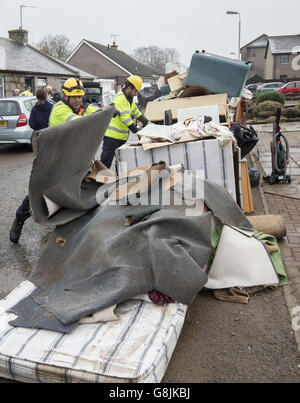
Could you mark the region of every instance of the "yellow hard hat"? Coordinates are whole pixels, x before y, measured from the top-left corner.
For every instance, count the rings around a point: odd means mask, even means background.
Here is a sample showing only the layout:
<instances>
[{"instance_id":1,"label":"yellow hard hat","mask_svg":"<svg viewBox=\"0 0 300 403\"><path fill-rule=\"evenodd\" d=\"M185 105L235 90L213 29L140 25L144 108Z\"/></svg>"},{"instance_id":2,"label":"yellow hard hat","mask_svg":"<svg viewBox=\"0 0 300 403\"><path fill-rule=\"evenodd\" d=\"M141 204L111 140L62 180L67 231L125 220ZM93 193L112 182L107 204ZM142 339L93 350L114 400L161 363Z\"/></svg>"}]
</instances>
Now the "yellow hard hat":
<instances>
[{"instance_id":1,"label":"yellow hard hat","mask_svg":"<svg viewBox=\"0 0 300 403\"><path fill-rule=\"evenodd\" d=\"M64 83L62 89L63 93L68 96L82 96L85 94L83 85L81 80L80 80L76 78L68 78Z\"/></svg>"},{"instance_id":2,"label":"yellow hard hat","mask_svg":"<svg viewBox=\"0 0 300 403\"><path fill-rule=\"evenodd\" d=\"M140 91L140 90L142 86L143 81L142 78L136 75L132 75L127 78L127 82L128 81L134 86L136 90Z\"/></svg>"}]
</instances>

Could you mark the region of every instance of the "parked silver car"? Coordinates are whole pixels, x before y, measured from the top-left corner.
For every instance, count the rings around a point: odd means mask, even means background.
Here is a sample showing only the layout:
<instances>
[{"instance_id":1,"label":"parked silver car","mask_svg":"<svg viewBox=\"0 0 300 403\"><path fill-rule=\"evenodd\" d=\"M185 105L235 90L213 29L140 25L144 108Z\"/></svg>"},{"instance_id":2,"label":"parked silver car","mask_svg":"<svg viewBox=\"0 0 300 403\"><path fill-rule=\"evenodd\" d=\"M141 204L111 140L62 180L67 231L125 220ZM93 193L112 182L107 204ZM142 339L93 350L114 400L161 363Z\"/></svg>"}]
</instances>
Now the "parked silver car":
<instances>
[{"instance_id":1,"label":"parked silver car","mask_svg":"<svg viewBox=\"0 0 300 403\"><path fill-rule=\"evenodd\" d=\"M256 91L257 95L258 95L265 92L276 91L284 85L284 83L282 82L272 82L270 83L265 83L259 86Z\"/></svg>"},{"instance_id":2,"label":"parked silver car","mask_svg":"<svg viewBox=\"0 0 300 403\"><path fill-rule=\"evenodd\" d=\"M29 126L29 119L31 110L37 100L35 96L30 97L20 96L14 97L0 98L0 144L14 144L18 143L25 144L31 144L31 138L33 131Z\"/></svg>"},{"instance_id":3,"label":"parked silver car","mask_svg":"<svg viewBox=\"0 0 300 403\"><path fill-rule=\"evenodd\" d=\"M250 84L246 86L246 89L250 90L253 94L255 94L257 89L261 86L259 85L262 85L262 83L257 83L253 84Z\"/></svg>"}]
</instances>

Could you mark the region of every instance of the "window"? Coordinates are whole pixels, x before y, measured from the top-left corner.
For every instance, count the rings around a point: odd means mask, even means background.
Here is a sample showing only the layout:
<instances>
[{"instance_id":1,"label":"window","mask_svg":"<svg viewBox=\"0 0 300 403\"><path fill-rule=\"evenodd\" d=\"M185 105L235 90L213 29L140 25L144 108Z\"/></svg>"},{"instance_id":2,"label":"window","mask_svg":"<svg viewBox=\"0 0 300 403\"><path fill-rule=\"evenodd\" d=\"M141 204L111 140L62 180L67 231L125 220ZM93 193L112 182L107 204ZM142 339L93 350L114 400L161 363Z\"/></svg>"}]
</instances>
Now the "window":
<instances>
[{"instance_id":1,"label":"window","mask_svg":"<svg viewBox=\"0 0 300 403\"><path fill-rule=\"evenodd\" d=\"M99 88L87 88L89 87L85 88L85 94L89 95L90 94L96 94L101 95L101 89Z\"/></svg>"},{"instance_id":2,"label":"window","mask_svg":"<svg viewBox=\"0 0 300 403\"><path fill-rule=\"evenodd\" d=\"M252 85L248 85L246 88L250 90L256 90L258 86L258 84L250 84Z\"/></svg>"},{"instance_id":3,"label":"window","mask_svg":"<svg viewBox=\"0 0 300 403\"><path fill-rule=\"evenodd\" d=\"M255 57L255 48L248 48L248 57Z\"/></svg>"},{"instance_id":4,"label":"window","mask_svg":"<svg viewBox=\"0 0 300 403\"><path fill-rule=\"evenodd\" d=\"M295 87L295 83L290 83L292 84L289 84L285 87L288 88L294 88Z\"/></svg>"},{"instance_id":5,"label":"window","mask_svg":"<svg viewBox=\"0 0 300 403\"><path fill-rule=\"evenodd\" d=\"M287 82L287 75L280 75L280 80L283 82Z\"/></svg>"},{"instance_id":6,"label":"window","mask_svg":"<svg viewBox=\"0 0 300 403\"><path fill-rule=\"evenodd\" d=\"M31 87L31 91L34 95L35 91L35 81L34 77L25 77L25 88L27 87Z\"/></svg>"},{"instance_id":7,"label":"window","mask_svg":"<svg viewBox=\"0 0 300 403\"><path fill-rule=\"evenodd\" d=\"M3 98L4 96L4 77L0 77L0 98Z\"/></svg>"},{"instance_id":8,"label":"window","mask_svg":"<svg viewBox=\"0 0 300 403\"><path fill-rule=\"evenodd\" d=\"M1 101L0 99L0 115L5 116L15 116L20 114L20 108L17 102L13 101Z\"/></svg>"},{"instance_id":9,"label":"window","mask_svg":"<svg viewBox=\"0 0 300 403\"><path fill-rule=\"evenodd\" d=\"M47 83L47 82L46 78L40 77L38 77L37 80L37 84L38 88L40 88L44 89L46 87Z\"/></svg>"},{"instance_id":10,"label":"window","mask_svg":"<svg viewBox=\"0 0 300 403\"><path fill-rule=\"evenodd\" d=\"M32 107L35 105L36 101L37 100L28 100L24 101L24 104L27 110L30 111L31 111Z\"/></svg>"},{"instance_id":11,"label":"window","mask_svg":"<svg viewBox=\"0 0 300 403\"><path fill-rule=\"evenodd\" d=\"M287 54L282 54L284 55L280 55L280 63L283 64L288 64L289 62L289 55Z\"/></svg>"}]
</instances>

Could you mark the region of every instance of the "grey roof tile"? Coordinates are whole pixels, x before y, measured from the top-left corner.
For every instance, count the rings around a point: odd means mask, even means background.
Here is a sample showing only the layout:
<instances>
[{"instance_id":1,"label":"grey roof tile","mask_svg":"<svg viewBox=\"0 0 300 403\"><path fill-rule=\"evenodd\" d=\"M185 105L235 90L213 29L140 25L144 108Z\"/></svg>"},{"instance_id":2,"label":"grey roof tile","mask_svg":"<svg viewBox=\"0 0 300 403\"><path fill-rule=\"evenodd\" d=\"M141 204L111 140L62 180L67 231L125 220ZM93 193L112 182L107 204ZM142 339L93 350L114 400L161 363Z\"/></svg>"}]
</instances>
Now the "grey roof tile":
<instances>
[{"instance_id":1,"label":"grey roof tile","mask_svg":"<svg viewBox=\"0 0 300 403\"><path fill-rule=\"evenodd\" d=\"M292 35L288 36L277 36L269 37L269 41L271 49L272 54L286 53L290 53L294 50L295 52L295 48L298 48L298 52L299 52L300 46L300 35Z\"/></svg>"},{"instance_id":2,"label":"grey roof tile","mask_svg":"<svg viewBox=\"0 0 300 403\"><path fill-rule=\"evenodd\" d=\"M25 46L13 40L5 38L0 38L0 70L17 71L37 73L44 73L49 74L64 75L68 76L77 74L78 69L67 67L54 58L47 56L30 45Z\"/></svg>"},{"instance_id":3,"label":"grey roof tile","mask_svg":"<svg viewBox=\"0 0 300 403\"><path fill-rule=\"evenodd\" d=\"M93 79L97 78L96 76L81 69L68 63L62 61L58 61L67 67L70 68L75 71L79 74L81 78L86 78Z\"/></svg>"},{"instance_id":4,"label":"grey roof tile","mask_svg":"<svg viewBox=\"0 0 300 403\"><path fill-rule=\"evenodd\" d=\"M258 40L252 43L250 47L257 47L255 48L262 47L266 47L268 42L268 39L267 38L263 38L265 39Z\"/></svg>"},{"instance_id":5,"label":"grey roof tile","mask_svg":"<svg viewBox=\"0 0 300 403\"><path fill-rule=\"evenodd\" d=\"M97 49L112 60L124 68L132 74L141 75L139 76L148 77L159 76L160 74L148 66L138 62L124 52L113 47L109 46L105 46L91 41L85 40L88 43Z\"/></svg>"}]
</instances>

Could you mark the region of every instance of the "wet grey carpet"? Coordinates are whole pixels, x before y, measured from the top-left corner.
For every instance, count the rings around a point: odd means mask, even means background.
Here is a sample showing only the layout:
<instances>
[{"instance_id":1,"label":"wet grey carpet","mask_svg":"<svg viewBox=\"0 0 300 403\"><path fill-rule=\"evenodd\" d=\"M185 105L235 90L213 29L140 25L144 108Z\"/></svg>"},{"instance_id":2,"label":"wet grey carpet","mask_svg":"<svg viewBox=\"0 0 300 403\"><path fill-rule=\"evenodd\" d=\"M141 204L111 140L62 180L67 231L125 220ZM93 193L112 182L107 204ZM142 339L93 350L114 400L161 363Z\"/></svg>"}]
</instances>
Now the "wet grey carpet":
<instances>
[{"instance_id":1,"label":"wet grey carpet","mask_svg":"<svg viewBox=\"0 0 300 403\"><path fill-rule=\"evenodd\" d=\"M94 182L84 183L82 182L89 169L115 110L114 106L109 106L100 111L78 119L42 130L36 140L37 155L33 162L29 185L30 204L33 217L36 222L47 225L60 225L80 216L90 209L97 205L96 192L101 184ZM43 196L45 195L62 208L48 219L48 211Z\"/></svg>"},{"instance_id":2,"label":"wet grey carpet","mask_svg":"<svg viewBox=\"0 0 300 403\"><path fill-rule=\"evenodd\" d=\"M115 108L109 108L101 112L82 118L68 124L47 129L36 139L38 154L33 166L30 182L30 199L35 220L41 223L57 225L29 279L41 289L30 297L42 308L39 321L35 304L31 304L26 312L19 312L19 321L24 321L25 316L29 327L47 328L49 322L45 323L45 310L64 325L68 326L95 312L149 291L156 290L178 302L190 304L207 281L207 276L203 269L207 263L211 252L211 220L212 214L223 223L252 230L251 224L229 194L223 187L191 177L189 181L185 180L185 188L175 185L175 191L186 197L186 193L195 194L194 189L204 189L203 195L195 195L193 199L202 198L211 211L203 215L195 217L186 215L186 206L150 206L116 205L105 205L105 201L112 190L112 185L102 185L92 182L88 189L82 187L82 180L88 170ZM42 194L47 194L52 200L65 208L49 219ZM124 222L127 216L133 217L133 224L125 227ZM61 237L65 243L56 242Z\"/></svg>"},{"instance_id":3,"label":"wet grey carpet","mask_svg":"<svg viewBox=\"0 0 300 403\"><path fill-rule=\"evenodd\" d=\"M71 333L77 325L76 321L74 324L65 325L60 321L52 315L43 307L35 301L32 297L35 293L39 291L39 288L36 288L32 293L17 304L9 309L7 310L19 316L15 319L8 323L15 327L36 328L46 329L66 333Z\"/></svg>"}]
</instances>

